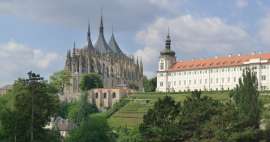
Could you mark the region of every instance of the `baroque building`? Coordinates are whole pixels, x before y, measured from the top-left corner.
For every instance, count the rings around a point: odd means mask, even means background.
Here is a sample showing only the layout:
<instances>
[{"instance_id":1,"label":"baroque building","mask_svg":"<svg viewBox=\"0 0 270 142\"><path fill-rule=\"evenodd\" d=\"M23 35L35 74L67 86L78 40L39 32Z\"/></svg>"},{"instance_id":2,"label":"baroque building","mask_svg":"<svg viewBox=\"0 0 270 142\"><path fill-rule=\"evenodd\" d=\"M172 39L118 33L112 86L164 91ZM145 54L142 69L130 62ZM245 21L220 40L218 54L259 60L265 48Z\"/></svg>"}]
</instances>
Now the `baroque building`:
<instances>
[{"instance_id":1,"label":"baroque building","mask_svg":"<svg viewBox=\"0 0 270 142\"><path fill-rule=\"evenodd\" d=\"M258 89L262 91L265 90L270 90L270 53L254 53L247 55L231 55L218 57L214 57L205 59L190 60L178 61L176 59L175 52L171 48L171 41L169 33L166 39L165 49L160 52L159 65L157 73L157 86L156 90L162 92L178 92L199 90L204 91L215 91L230 90L235 88L242 76L244 70L248 68L252 70L256 74L258 82Z\"/></svg>"},{"instance_id":2,"label":"baroque building","mask_svg":"<svg viewBox=\"0 0 270 142\"><path fill-rule=\"evenodd\" d=\"M87 38L87 45L82 48L76 48L74 41L74 46L72 50L68 50L66 58L65 69L71 73L71 82L70 80L71 85L65 89L65 93L76 93L80 92L79 85L80 79L82 74L89 73L98 73L102 77L104 88L111 88L120 87L135 86L139 88L139 89L143 89L143 65L142 60L136 59L132 56L130 57L123 53L118 44L115 38L114 33L112 33L109 43L108 44L104 36L103 19L101 15L98 39L94 45L92 43L90 29L90 25L88 25Z\"/></svg>"}]
</instances>

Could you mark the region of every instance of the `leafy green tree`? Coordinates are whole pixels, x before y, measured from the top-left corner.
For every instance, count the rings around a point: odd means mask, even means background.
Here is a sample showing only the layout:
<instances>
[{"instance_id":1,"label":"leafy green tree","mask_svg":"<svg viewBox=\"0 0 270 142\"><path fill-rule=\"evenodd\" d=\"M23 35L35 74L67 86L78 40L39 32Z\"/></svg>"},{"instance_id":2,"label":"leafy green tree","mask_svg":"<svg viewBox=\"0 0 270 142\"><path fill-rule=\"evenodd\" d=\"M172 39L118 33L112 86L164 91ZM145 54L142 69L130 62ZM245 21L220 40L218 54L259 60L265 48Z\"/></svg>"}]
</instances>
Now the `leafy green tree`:
<instances>
[{"instance_id":1,"label":"leafy green tree","mask_svg":"<svg viewBox=\"0 0 270 142\"><path fill-rule=\"evenodd\" d=\"M70 85L70 80L71 76L70 72L65 70L61 70L61 71L56 72L51 76L50 77L50 84L54 87L55 87L58 93L62 94L64 93L64 89L65 87Z\"/></svg>"},{"instance_id":2,"label":"leafy green tree","mask_svg":"<svg viewBox=\"0 0 270 142\"><path fill-rule=\"evenodd\" d=\"M45 131L44 126L49 122L51 117L55 115L58 109L59 105L59 101L57 96L50 93L50 88L46 81L41 79L40 81L34 80L30 83L26 80L19 79L15 82L13 87L11 91L9 91L8 95L14 96L14 100L9 100L13 102L11 107L6 107L0 111L0 119L2 127L4 131L5 138L11 141L24 142L30 142L31 130L33 130L34 134L34 141L43 141L44 137L48 137L47 129ZM34 116L32 118L32 111Z\"/></svg>"},{"instance_id":3,"label":"leafy green tree","mask_svg":"<svg viewBox=\"0 0 270 142\"><path fill-rule=\"evenodd\" d=\"M181 109L181 107L180 103L176 103L171 97L167 96L166 95L163 99L159 99L154 105L153 109L149 109L147 113L145 114L143 118L143 122L140 126L140 131L145 140L151 142L159 142L157 141L164 142L169 142L175 140L177 140L177 133L178 133L175 128L176 124L177 124L176 119L176 118L179 114Z\"/></svg>"},{"instance_id":4,"label":"leafy green tree","mask_svg":"<svg viewBox=\"0 0 270 142\"><path fill-rule=\"evenodd\" d=\"M76 103L73 104L69 109L69 113L68 115L70 119L78 125L83 121L87 119L88 118L90 114L98 112L98 111L97 107L93 104L89 103L87 97L88 99L88 97L87 93L83 92L83 94L81 96L80 100Z\"/></svg>"},{"instance_id":5,"label":"leafy green tree","mask_svg":"<svg viewBox=\"0 0 270 142\"><path fill-rule=\"evenodd\" d=\"M259 128L261 111L262 106L259 97L258 85L257 78L255 73L248 69L243 73L243 77L239 79L239 83L235 89L233 90L231 95L234 101L236 106L239 113L239 117L241 118L241 121L238 126L243 128L246 127Z\"/></svg>"},{"instance_id":6,"label":"leafy green tree","mask_svg":"<svg viewBox=\"0 0 270 142\"><path fill-rule=\"evenodd\" d=\"M152 92L156 90L157 80L157 79L158 78L154 77L148 80L148 79L145 75L143 79L144 87L144 91L147 92Z\"/></svg>"},{"instance_id":7,"label":"leafy green tree","mask_svg":"<svg viewBox=\"0 0 270 142\"><path fill-rule=\"evenodd\" d=\"M102 114L93 114L87 119L81 122L80 126L79 127L74 129L70 134L71 135L67 138L67 142L111 142L115 140L110 137L112 132L111 131L107 123L106 117Z\"/></svg>"},{"instance_id":8,"label":"leafy green tree","mask_svg":"<svg viewBox=\"0 0 270 142\"><path fill-rule=\"evenodd\" d=\"M256 74L249 69L246 69L243 73L242 78L239 79L239 83L236 88L232 91L230 95L232 96L233 102L235 106L236 112L237 116L236 121L231 121L234 126L235 131L234 132L231 136L231 141L242 142L240 141L251 142L259 142L261 138L262 132L259 130L261 115L262 104L259 99L258 83L257 81Z\"/></svg>"},{"instance_id":9,"label":"leafy green tree","mask_svg":"<svg viewBox=\"0 0 270 142\"><path fill-rule=\"evenodd\" d=\"M90 74L86 74L82 75L80 82L80 88L82 91L86 91L94 88L101 88L103 87L103 83L101 79L100 75L99 75L95 73L88 73Z\"/></svg>"},{"instance_id":10,"label":"leafy green tree","mask_svg":"<svg viewBox=\"0 0 270 142\"><path fill-rule=\"evenodd\" d=\"M125 128L119 128L117 131L117 138L116 142L143 142L143 139L139 132L139 129L137 128L131 128L133 129Z\"/></svg>"},{"instance_id":11,"label":"leafy green tree","mask_svg":"<svg viewBox=\"0 0 270 142\"><path fill-rule=\"evenodd\" d=\"M223 105L218 101L211 98L207 96L203 96L202 97L201 92L197 91L193 91L190 97L189 95L184 102L182 108L182 114L179 118L179 129L182 131L181 136L184 141L201 141L206 138L207 139L211 137L212 133L212 131L205 131L204 128L209 126L205 125L212 120L211 119L215 116L219 115L221 112L221 108Z\"/></svg>"}]
</instances>

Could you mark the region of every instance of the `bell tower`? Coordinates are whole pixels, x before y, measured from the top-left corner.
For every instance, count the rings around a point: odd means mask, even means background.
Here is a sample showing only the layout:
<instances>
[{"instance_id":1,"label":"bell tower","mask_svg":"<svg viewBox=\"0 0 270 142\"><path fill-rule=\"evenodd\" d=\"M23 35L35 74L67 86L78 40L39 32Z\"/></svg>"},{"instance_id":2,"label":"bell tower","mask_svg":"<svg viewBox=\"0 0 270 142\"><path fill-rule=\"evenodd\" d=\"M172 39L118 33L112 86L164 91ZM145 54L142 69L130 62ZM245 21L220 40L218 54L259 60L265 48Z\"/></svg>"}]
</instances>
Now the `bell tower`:
<instances>
[{"instance_id":1,"label":"bell tower","mask_svg":"<svg viewBox=\"0 0 270 142\"><path fill-rule=\"evenodd\" d=\"M164 71L168 70L171 66L172 65L176 62L176 59L175 52L171 50L171 43L170 34L168 31L168 34L166 38L165 45L165 49L164 49L160 52L159 65L158 71Z\"/></svg>"}]
</instances>

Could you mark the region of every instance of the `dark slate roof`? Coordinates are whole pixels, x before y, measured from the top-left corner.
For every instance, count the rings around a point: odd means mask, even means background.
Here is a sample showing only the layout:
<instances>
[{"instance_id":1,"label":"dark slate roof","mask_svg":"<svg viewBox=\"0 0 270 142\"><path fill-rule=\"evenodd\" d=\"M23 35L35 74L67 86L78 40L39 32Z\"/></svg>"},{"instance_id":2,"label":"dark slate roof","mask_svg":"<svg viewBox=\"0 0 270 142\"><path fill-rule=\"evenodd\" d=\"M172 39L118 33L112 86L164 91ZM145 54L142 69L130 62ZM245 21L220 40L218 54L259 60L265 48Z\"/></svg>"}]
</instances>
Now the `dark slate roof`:
<instances>
[{"instance_id":1,"label":"dark slate roof","mask_svg":"<svg viewBox=\"0 0 270 142\"><path fill-rule=\"evenodd\" d=\"M103 34L100 34L97 41L94 46L97 51L101 53L105 53L112 52L110 48L105 39Z\"/></svg>"},{"instance_id":2,"label":"dark slate roof","mask_svg":"<svg viewBox=\"0 0 270 142\"><path fill-rule=\"evenodd\" d=\"M114 34L112 34L109 44L109 45L113 52L120 55L124 55L124 54L119 47L115 39Z\"/></svg>"},{"instance_id":3,"label":"dark slate roof","mask_svg":"<svg viewBox=\"0 0 270 142\"><path fill-rule=\"evenodd\" d=\"M103 29L104 31L103 24L103 20L101 16L100 28L99 31L99 36L97 41L94 46L97 51L101 53L108 53L112 52L112 51L106 41L104 36Z\"/></svg>"},{"instance_id":4,"label":"dark slate roof","mask_svg":"<svg viewBox=\"0 0 270 142\"><path fill-rule=\"evenodd\" d=\"M91 39L91 35L90 28L90 24L88 24L88 29L87 36L87 40L88 46L87 44L88 48L92 49L93 47L94 49Z\"/></svg>"}]
</instances>

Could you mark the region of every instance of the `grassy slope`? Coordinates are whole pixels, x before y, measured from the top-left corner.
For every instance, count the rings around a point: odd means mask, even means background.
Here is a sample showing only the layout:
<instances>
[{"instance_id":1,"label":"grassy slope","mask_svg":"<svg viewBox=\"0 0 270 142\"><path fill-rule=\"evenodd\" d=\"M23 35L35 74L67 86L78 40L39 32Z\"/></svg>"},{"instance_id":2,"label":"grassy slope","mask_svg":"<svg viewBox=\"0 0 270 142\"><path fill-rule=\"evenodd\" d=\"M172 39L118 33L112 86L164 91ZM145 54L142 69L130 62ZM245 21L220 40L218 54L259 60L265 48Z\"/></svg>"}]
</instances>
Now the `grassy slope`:
<instances>
[{"instance_id":1,"label":"grassy slope","mask_svg":"<svg viewBox=\"0 0 270 142\"><path fill-rule=\"evenodd\" d=\"M142 121L143 116L147 111L147 110L153 106L156 100L165 96L165 94L151 93L144 93L140 94L135 94L126 99L128 99L132 100L118 111L111 116L108 120L108 122L110 126L115 128L120 127L130 127L130 128L139 126L139 125ZM211 97L220 100L224 102L229 100L228 92L218 92L214 93L205 93L203 94ZM175 100L179 101L183 101L186 97L186 96L190 94L186 93L184 93L178 94L180 93L176 94L168 94L166 95L172 96ZM265 96L265 95L261 96L261 99L264 105L270 103L270 92L269 95ZM265 116L269 113L269 108L266 114L265 110L263 116Z\"/></svg>"}]
</instances>

